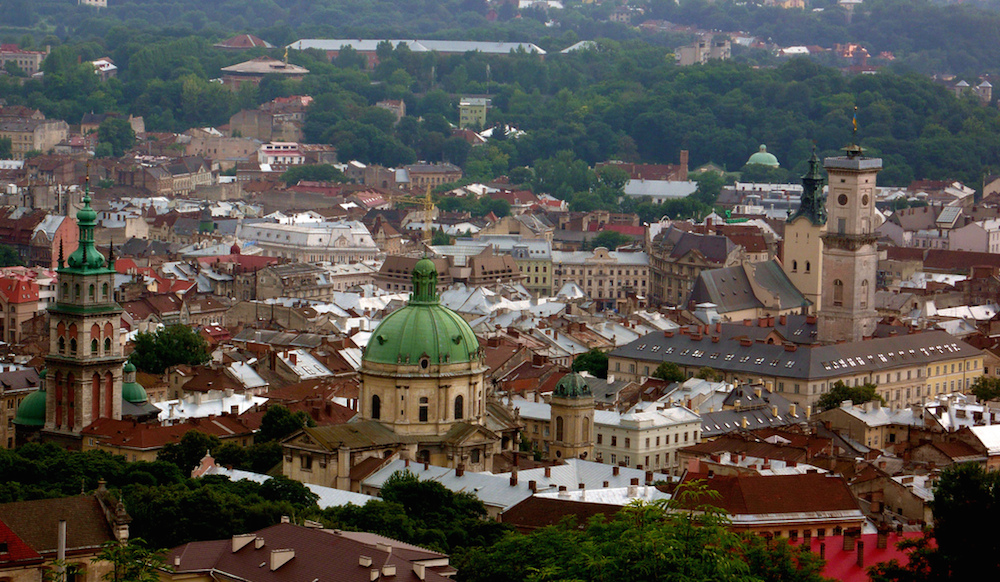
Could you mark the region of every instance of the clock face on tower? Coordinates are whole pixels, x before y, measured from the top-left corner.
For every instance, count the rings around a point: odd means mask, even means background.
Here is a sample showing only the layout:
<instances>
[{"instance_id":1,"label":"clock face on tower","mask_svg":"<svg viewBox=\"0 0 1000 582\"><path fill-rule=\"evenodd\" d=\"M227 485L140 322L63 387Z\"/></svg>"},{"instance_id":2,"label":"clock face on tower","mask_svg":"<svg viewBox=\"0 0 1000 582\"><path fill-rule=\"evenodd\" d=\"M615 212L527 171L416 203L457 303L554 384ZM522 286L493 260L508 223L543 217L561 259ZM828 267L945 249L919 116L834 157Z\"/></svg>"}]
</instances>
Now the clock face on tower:
<instances>
[{"instance_id":1,"label":"clock face on tower","mask_svg":"<svg viewBox=\"0 0 1000 582\"><path fill-rule=\"evenodd\" d=\"M839 205L844 206L846 206L848 202L848 196L845 194L840 194L837 200Z\"/></svg>"}]
</instances>

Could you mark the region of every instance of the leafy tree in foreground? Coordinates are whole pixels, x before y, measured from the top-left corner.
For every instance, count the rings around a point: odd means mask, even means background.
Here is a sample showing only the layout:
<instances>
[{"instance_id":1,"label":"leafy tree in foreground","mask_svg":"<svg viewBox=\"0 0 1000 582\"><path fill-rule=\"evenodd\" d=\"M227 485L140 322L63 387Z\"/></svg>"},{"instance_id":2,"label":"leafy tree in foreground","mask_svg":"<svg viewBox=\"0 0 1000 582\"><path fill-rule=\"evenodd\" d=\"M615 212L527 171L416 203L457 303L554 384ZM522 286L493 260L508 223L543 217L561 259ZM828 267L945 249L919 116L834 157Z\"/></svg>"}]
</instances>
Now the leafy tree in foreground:
<instances>
[{"instance_id":1,"label":"leafy tree in foreground","mask_svg":"<svg viewBox=\"0 0 1000 582\"><path fill-rule=\"evenodd\" d=\"M134 344L134 351L130 358L138 370L161 375L168 367L180 364L199 365L207 362L210 358L206 342L196 331L186 325L173 325L154 332L145 332L137 335Z\"/></svg>"},{"instance_id":2,"label":"leafy tree in foreground","mask_svg":"<svg viewBox=\"0 0 1000 582\"><path fill-rule=\"evenodd\" d=\"M100 578L107 582L159 582L159 569L163 567L163 559L161 553L147 549L142 539L134 538L125 543L110 541L102 545L100 553L92 559L92 562L110 562L113 567Z\"/></svg>"},{"instance_id":3,"label":"leafy tree in foreground","mask_svg":"<svg viewBox=\"0 0 1000 582\"><path fill-rule=\"evenodd\" d=\"M607 354L597 349L591 349L591 350L575 358L573 362L572 368L574 372L586 371L595 377L602 378L607 378L608 372L608 358Z\"/></svg>"},{"instance_id":4,"label":"leafy tree in foreground","mask_svg":"<svg viewBox=\"0 0 1000 582\"><path fill-rule=\"evenodd\" d=\"M842 381L837 381L829 391L820 397L818 404L823 411L839 407L842 401L850 400L855 404L865 403L870 401L877 400L883 404L885 403L884 399L877 393L877 385L870 383L866 383L860 386L848 386Z\"/></svg>"},{"instance_id":5,"label":"leafy tree in foreground","mask_svg":"<svg viewBox=\"0 0 1000 582\"><path fill-rule=\"evenodd\" d=\"M607 521L597 516L582 529L572 520L525 535L510 534L488 548L474 549L459 560L458 567L465 582L507 582L560 580L633 582L658 581L694 582L703 581L750 581L754 580L820 582L823 562L819 557L781 542L768 545L764 540L741 536L728 530L728 520L722 511L712 505L713 493L702 483L695 482L679 489L673 499L666 503L645 504L640 502L627 506Z\"/></svg>"},{"instance_id":6,"label":"leafy tree in foreground","mask_svg":"<svg viewBox=\"0 0 1000 582\"><path fill-rule=\"evenodd\" d=\"M218 449L221 445L220 440L215 436L206 434L196 430L190 430L176 443L168 443L157 453L157 460L170 463L178 467L183 475L190 476L192 470L198 466L204 456L214 450Z\"/></svg>"},{"instance_id":7,"label":"leafy tree in foreground","mask_svg":"<svg viewBox=\"0 0 1000 582\"><path fill-rule=\"evenodd\" d=\"M255 442L262 443L278 441L300 429L304 426L314 426L312 419L302 411L292 412L286 407L279 405L269 407L262 418L260 430L255 437Z\"/></svg>"}]
</instances>

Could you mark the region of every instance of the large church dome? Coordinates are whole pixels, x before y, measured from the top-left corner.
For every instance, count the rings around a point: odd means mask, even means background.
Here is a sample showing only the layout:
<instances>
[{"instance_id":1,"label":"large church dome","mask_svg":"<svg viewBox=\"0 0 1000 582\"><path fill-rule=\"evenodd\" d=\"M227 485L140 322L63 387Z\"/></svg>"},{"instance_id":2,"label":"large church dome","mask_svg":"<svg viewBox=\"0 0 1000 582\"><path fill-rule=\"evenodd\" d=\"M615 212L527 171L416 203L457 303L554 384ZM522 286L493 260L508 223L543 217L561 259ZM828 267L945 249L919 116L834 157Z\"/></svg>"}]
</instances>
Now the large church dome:
<instances>
[{"instance_id":1,"label":"large church dome","mask_svg":"<svg viewBox=\"0 0 1000 582\"><path fill-rule=\"evenodd\" d=\"M383 364L401 364L420 365L425 368L431 365L466 363L478 358L480 348L478 340L469 324L459 315L439 303L436 289L437 281L437 270L433 262L426 258L417 262L412 273L413 292L407 305L386 317L373 333L362 358L363 362Z\"/></svg>"}]
</instances>

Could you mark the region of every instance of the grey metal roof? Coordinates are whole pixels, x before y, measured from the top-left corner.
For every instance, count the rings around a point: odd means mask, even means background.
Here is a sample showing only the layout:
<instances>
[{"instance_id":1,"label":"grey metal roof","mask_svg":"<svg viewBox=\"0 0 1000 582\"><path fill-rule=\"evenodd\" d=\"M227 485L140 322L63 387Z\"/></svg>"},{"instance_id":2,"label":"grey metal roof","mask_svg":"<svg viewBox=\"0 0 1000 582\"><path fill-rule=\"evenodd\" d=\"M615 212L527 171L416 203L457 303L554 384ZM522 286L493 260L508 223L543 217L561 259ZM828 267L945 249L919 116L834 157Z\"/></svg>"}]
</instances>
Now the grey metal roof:
<instances>
[{"instance_id":1,"label":"grey metal roof","mask_svg":"<svg viewBox=\"0 0 1000 582\"><path fill-rule=\"evenodd\" d=\"M778 298L778 309L790 309L807 306L811 303L793 284L776 261L772 260L758 263L744 264L731 267L703 270L695 281L690 297L696 304L714 303L719 314L768 306L756 294L756 289L769 293Z\"/></svg>"},{"instance_id":2,"label":"grey metal roof","mask_svg":"<svg viewBox=\"0 0 1000 582\"><path fill-rule=\"evenodd\" d=\"M681 366L698 367L707 366L724 371L809 380L841 377L847 374L862 374L980 355L982 351L963 342L942 331L929 331L921 333L873 339L864 341L829 345L799 345L792 351L781 345L754 341L748 345L741 344L738 338L718 334L719 340L715 341L709 336L676 335L667 338L665 332L654 332L612 351L610 356L648 361L657 365L661 362L672 362Z\"/></svg>"}]
</instances>

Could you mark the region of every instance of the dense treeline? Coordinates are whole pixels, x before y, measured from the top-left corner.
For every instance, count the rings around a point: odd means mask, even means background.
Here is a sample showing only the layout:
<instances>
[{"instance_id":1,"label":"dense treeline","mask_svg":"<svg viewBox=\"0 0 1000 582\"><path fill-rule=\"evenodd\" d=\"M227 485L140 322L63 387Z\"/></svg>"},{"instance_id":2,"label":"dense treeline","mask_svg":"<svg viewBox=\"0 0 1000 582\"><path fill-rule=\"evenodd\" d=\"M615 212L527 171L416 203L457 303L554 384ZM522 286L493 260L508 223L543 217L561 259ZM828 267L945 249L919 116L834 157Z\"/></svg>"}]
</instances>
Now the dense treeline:
<instances>
[{"instance_id":1,"label":"dense treeline","mask_svg":"<svg viewBox=\"0 0 1000 582\"><path fill-rule=\"evenodd\" d=\"M419 161L450 161L462 166L470 180L485 180L510 172L521 182L568 200L579 210L615 204L614 196L601 196L599 179L588 167L610 158L675 164L680 149L689 149L693 167L711 161L737 171L762 142L778 157L786 171L770 178L796 179L815 145L820 155L832 154L852 140L852 114L857 105L860 144L886 160L881 184L904 185L915 179L956 179L977 186L985 172L1000 165L1000 116L995 108L980 106L973 98L958 98L923 76L899 74L849 76L800 58L772 69L757 69L731 61L692 67L676 67L668 50L639 41L601 41L596 48L567 54L487 56L477 53L448 57L386 46L379 48L380 64L374 71L363 71L359 55L345 50L332 64L318 51L291 51L290 60L311 70L302 82L271 80L233 92L213 81L220 68L266 52L226 53L213 49L209 36L154 34L117 26L98 41L56 47L45 64L45 79L20 82L0 76L0 97L42 109L48 115L77 123L85 112L119 111L143 116L150 131L182 131L188 127L225 124L231 114L280 96L304 93L315 97L304 127L307 141L336 145L341 158L393 166ZM450 133L457 120L457 99L464 94L490 94L493 103L486 125L509 125L524 131L476 148ZM80 61L110 55L120 67L120 77L101 84ZM399 122L374 103L385 98L405 100L408 116Z\"/></svg>"}]
</instances>

